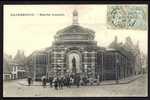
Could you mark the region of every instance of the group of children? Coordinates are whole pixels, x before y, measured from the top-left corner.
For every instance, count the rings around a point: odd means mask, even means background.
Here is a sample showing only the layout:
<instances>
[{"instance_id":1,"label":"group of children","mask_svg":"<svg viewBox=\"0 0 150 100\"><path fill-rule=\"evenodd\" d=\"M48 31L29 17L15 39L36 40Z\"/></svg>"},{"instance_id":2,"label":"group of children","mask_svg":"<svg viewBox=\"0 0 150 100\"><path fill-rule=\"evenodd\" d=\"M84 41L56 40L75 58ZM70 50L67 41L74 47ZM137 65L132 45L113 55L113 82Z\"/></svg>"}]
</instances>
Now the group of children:
<instances>
[{"instance_id":1,"label":"group of children","mask_svg":"<svg viewBox=\"0 0 150 100\"><path fill-rule=\"evenodd\" d=\"M64 86L68 87L68 88L72 86L73 85L77 85L75 86L79 87L80 80L80 76L73 76L75 77L71 76L61 76L57 77L49 77L49 81L48 79L51 88L52 87L54 86L56 90L61 89L63 89Z\"/></svg>"},{"instance_id":2,"label":"group of children","mask_svg":"<svg viewBox=\"0 0 150 100\"><path fill-rule=\"evenodd\" d=\"M72 76L66 75L68 76L54 76L56 77L51 76L48 78L45 77L47 76L44 76L41 78L42 86L45 88L48 82L50 84L48 85L52 88L53 86L56 90L61 89L63 89L63 87L71 88L69 87L74 86L80 87L79 86L82 84L80 83L84 83L85 86L87 83L88 82L86 77L82 77L81 79L80 75L76 75ZM30 86L32 82L33 81L31 77L28 77L28 85Z\"/></svg>"}]
</instances>

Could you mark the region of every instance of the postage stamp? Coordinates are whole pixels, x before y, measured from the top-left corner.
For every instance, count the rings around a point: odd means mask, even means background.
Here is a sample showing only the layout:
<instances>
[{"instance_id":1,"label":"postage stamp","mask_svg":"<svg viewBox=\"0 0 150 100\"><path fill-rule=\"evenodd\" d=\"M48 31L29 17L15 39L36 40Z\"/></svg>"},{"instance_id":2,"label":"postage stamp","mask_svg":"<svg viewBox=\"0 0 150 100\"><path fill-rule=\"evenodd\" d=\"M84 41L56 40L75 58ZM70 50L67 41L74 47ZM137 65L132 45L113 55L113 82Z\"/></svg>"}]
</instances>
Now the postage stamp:
<instances>
[{"instance_id":1,"label":"postage stamp","mask_svg":"<svg viewBox=\"0 0 150 100\"><path fill-rule=\"evenodd\" d=\"M107 23L108 29L131 29L142 30L146 30L148 25L148 19L147 17L148 13L147 6L145 5L110 5L108 6L107 7Z\"/></svg>"}]
</instances>

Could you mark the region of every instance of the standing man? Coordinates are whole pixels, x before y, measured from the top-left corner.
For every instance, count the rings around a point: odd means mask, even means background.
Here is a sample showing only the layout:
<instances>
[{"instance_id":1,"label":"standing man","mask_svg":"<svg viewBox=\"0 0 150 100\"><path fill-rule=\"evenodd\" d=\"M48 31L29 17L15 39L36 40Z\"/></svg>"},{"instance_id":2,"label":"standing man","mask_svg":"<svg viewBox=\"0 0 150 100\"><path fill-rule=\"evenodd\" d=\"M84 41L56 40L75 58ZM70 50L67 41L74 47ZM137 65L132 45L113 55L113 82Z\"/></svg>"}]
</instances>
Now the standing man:
<instances>
[{"instance_id":1,"label":"standing man","mask_svg":"<svg viewBox=\"0 0 150 100\"><path fill-rule=\"evenodd\" d=\"M86 86L87 86L88 80L86 76L85 77L85 81L84 79L85 85Z\"/></svg>"},{"instance_id":2,"label":"standing man","mask_svg":"<svg viewBox=\"0 0 150 100\"><path fill-rule=\"evenodd\" d=\"M44 89L46 86L46 78L43 79Z\"/></svg>"},{"instance_id":3,"label":"standing man","mask_svg":"<svg viewBox=\"0 0 150 100\"><path fill-rule=\"evenodd\" d=\"M51 75L49 78L49 83L50 87L53 87L53 77Z\"/></svg>"},{"instance_id":4,"label":"standing man","mask_svg":"<svg viewBox=\"0 0 150 100\"><path fill-rule=\"evenodd\" d=\"M46 77L44 76L41 78L42 82L42 85L45 89L46 83Z\"/></svg>"},{"instance_id":5,"label":"standing man","mask_svg":"<svg viewBox=\"0 0 150 100\"><path fill-rule=\"evenodd\" d=\"M59 75L58 80L58 86L60 90L61 87L61 77Z\"/></svg>"},{"instance_id":6,"label":"standing man","mask_svg":"<svg viewBox=\"0 0 150 100\"><path fill-rule=\"evenodd\" d=\"M28 84L29 87L31 84L31 77L29 77L27 78Z\"/></svg>"},{"instance_id":7,"label":"standing man","mask_svg":"<svg viewBox=\"0 0 150 100\"><path fill-rule=\"evenodd\" d=\"M82 79L83 81L83 85L86 85L86 81L85 83L86 80L84 75Z\"/></svg>"},{"instance_id":8,"label":"standing man","mask_svg":"<svg viewBox=\"0 0 150 100\"><path fill-rule=\"evenodd\" d=\"M56 90L58 90L58 78L56 76L54 79L54 85Z\"/></svg>"},{"instance_id":9,"label":"standing man","mask_svg":"<svg viewBox=\"0 0 150 100\"><path fill-rule=\"evenodd\" d=\"M78 74L76 77L76 84L79 89L79 87L80 83L79 85L80 81L80 76Z\"/></svg>"},{"instance_id":10,"label":"standing man","mask_svg":"<svg viewBox=\"0 0 150 100\"><path fill-rule=\"evenodd\" d=\"M70 79L69 74L66 79L67 83L67 87L70 87Z\"/></svg>"},{"instance_id":11,"label":"standing man","mask_svg":"<svg viewBox=\"0 0 150 100\"><path fill-rule=\"evenodd\" d=\"M63 84L64 80L63 76L61 76L60 81L60 88L63 89Z\"/></svg>"},{"instance_id":12,"label":"standing man","mask_svg":"<svg viewBox=\"0 0 150 100\"><path fill-rule=\"evenodd\" d=\"M42 83L42 84L45 89L46 85L46 78L47 77L43 76Z\"/></svg>"},{"instance_id":13,"label":"standing man","mask_svg":"<svg viewBox=\"0 0 150 100\"><path fill-rule=\"evenodd\" d=\"M70 77L70 88L72 84L73 86L74 84L74 78L72 77Z\"/></svg>"},{"instance_id":14,"label":"standing man","mask_svg":"<svg viewBox=\"0 0 150 100\"><path fill-rule=\"evenodd\" d=\"M67 83L66 76L64 76L63 83L64 86L67 86Z\"/></svg>"}]
</instances>

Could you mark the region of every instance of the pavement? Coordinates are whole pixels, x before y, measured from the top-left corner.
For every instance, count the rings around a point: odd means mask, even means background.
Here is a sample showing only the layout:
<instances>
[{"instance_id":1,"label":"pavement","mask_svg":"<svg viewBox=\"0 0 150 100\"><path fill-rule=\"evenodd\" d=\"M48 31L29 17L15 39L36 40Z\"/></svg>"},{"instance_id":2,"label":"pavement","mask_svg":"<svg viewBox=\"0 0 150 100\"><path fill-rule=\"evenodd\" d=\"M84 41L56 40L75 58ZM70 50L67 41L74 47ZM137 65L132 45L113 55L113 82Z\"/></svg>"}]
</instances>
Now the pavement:
<instances>
[{"instance_id":1,"label":"pavement","mask_svg":"<svg viewBox=\"0 0 150 100\"><path fill-rule=\"evenodd\" d=\"M118 83L116 83L116 80L112 80L104 81L100 82L99 85L112 85L123 84L127 84L133 81L134 81L139 78L143 76L141 73L140 75L132 76L128 77L124 79L118 80ZM28 86L27 79L22 79L17 81L18 83L18 84L26 86ZM39 81L35 81L30 85L33 86L41 86L42 84L43 83ZM47 83L46 85L48 86L50 84Z\"/></svg>"}]
</instances>

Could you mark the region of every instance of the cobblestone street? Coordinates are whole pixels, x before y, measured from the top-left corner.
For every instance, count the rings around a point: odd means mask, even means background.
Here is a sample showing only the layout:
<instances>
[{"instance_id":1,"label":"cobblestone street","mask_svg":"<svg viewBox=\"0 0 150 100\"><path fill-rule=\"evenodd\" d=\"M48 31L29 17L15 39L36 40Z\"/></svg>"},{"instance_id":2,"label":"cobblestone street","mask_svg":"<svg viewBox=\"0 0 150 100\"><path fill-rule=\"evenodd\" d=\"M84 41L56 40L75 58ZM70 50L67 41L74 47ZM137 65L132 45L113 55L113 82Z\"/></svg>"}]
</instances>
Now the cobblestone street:
<instances>
[{"instance_id":1,"label":"cobblestone street","mask_svg":"<svg viewBox=\"0 0 150 100\"><path fill-rule=\"evenodd\" d=\"M134 81L131 82L127 84L111 85L92 86L82 86L79 88L78 88L74 86L70 88L68 88L64 87L63 90L55 90L54 88L50 88L48 85L46 88L44 88L41 86L30 86L30 87L19 84L18 83L17 81L4 82L3 85L3 96L6 97L35 97L33 96L40 97L65 97L63 96L70 97L91 97L89 96L96 97L101 97L106 96L104 97L121 96L146 96L148 95L147 90L148 92L148 84L147 75L143 75L143 76Z\"/></svg>"}]
</instances>

